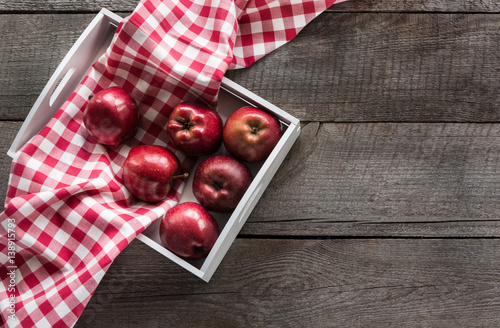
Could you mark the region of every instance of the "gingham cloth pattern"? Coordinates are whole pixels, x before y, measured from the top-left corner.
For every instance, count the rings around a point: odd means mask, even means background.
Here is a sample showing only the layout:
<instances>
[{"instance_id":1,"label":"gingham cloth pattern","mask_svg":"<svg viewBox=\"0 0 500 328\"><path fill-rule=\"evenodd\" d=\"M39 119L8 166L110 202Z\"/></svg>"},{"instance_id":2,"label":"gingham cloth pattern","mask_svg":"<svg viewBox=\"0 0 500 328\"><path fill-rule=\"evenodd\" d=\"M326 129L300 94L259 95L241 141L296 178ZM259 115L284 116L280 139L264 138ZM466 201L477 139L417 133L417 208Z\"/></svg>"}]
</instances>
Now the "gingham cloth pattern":
<instances>
[{"instance_id":1,"label":"gingham cloth pattern","mask_svg":"<svg viewBox=\"0 0 500 328\"><path fill-rule=\"evenodd\" d=\"M121 167L130 149L138 144L158 144L175 151L164 129L169 113L179 102L201 100L212 105L216 104L219 86L225 72L229 69L247 67L260 58L293 38L303 27L336 1L268 0L204 0L177 0L161 1L143 0L119 26L112 42L105 54L98 59L79 86L47 125L19 151L13 161L4 212L0 214L0 293L0 310L5 327L70 327L74 325L113 260L134 238L154 221L161 218L170 207L176 204L185 184L181 179L174 185L167 199L157 204L146 204L133 198L121 182ZM135 138L118 147L103 147L87 132L82 122L82 114L89 96L112 85L122 86L138 102L141 118L140 127ZM189 171L195 161L176 151L184 170ZM10 259L12 222L15 222L15 260ZM12 289L16 294L15 302L11 301ZM11 272L15 272L15 285L11 279Z\"/></svg>"}]
</instances>

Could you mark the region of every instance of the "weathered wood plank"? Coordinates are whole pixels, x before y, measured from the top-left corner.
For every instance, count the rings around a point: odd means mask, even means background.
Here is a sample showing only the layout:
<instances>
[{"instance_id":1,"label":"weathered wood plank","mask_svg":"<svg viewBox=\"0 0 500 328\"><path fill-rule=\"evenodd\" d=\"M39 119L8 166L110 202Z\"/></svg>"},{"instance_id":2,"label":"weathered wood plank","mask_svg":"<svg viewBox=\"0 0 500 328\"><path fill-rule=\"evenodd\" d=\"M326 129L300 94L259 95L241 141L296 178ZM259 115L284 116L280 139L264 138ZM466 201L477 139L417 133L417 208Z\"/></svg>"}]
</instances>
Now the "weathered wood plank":
<instances>
[{"instance_id":1,"label":"weathered wood plank","mask_svg":"<svg viewBox=\"0 0 500 328\"><path fill-rule=\"evenodd\" d=\"M303 120L357 122L361 121L454 122L496 122L500 120L497 71L500 67L499 49L500 45L500 15L432 14L340 14L331 13L322 15L305 28L294 40L265 57L248 69L228 72L227 76Z\"/></svg>"},{"instance_id":2,"label":"weathered wood plank","mask_svg":"<svg viewBox=\"0 0 500 328\"><path fill-rule=\"evenodd\" d=\"M139 2L139 0L122 0L118 1L104 0L89 0L83 1L61 0L49 0L39 1L21 0L14 2L6 0L0 0L0 11L5 12L13 11L16 12L66 12L86 13L91 12L97 12L103 8L109 9L114 12L129 12L133 11Z\"/></svg>"},{"instance_id":3,"label":"weathered wood plank","mask_svg":"<svg viewBox=\"0 0 500 328\"><path fill-rule=\"evenodd\" d=\"M4 203L6 195L8 184L10 171L12 160L7 154L7 152L9 149L23 122L0 121L0 129L2 136L0 139L0 211L4 211Z\"/></svg>"},{"instance_id":4,"label":"weathered wood plank","mask_svg":"<svg viewBox=\"0 0 500 328\"><path fill-rule=\"evenodd\" d=\"M95 15L4 15L0 21L0 28L2 32L0 36L0 79L0 119L15 120L24 119L36 100L45 85L57 67L71 47Z\"/></svg>"},{"instance_id":5,"label":"weathered wood plank","mask_svg":"<svg viewBox=\"0 0 500 328\"><path fill-rule=\"evenodd\" d=\"M500 12L500 7L499 1L491 0L480 1L466 0L451 1L435 0L431 1L421 0L387 0L383 1L371 0L352 0L334 5L328 10L333 11L349 11L353 12L360 11L406 11L413 12L417 11L430 12ZM14 1L0 0L0 11L6 12L10 11L45 12L69 11L82 12L96 12L104 7L113 11L121 12L134 10L139 1L135 0L112 1L106 0L79 1L77 2L69 0L52 0L38 1L22 0Z\"/></svg>"},{"instance_id":6,"label":"weathered wood plank","mask_svg":"<svg viewBox=\"0 0 500 328\"><path fill-rule=\"evenodd\" d=\"M342 235L439 236L500 236L500 128L498 124L324 124L313 123L304 127L305 132L276 176L269 186L241 232L251 235Z\"/></svg>"},{"instance_id":7,"label":"weathered wood plank","mask_svg":"<svg viewBox=\"0 0 500 328\"><path fill-rule=\"evenodd\" d=\"M500 43L500 14L380 14L324 13L302 31L297 38L270 54L247 69L228 72L227 76L305 121L322 121L355 122L363 121L450 122L500 122L497 69L500 69L499 47ZM3 15L0 27L4 32L0 37L0 119L18 120L24 118L48 79L72 44L94 15L49 14L45 15Z\"/></svg>"},{"instance_id":8,"label":"weathered wood plank","mask_svg":"<svg viewBox=\"0 0 500 328\"><path fill-rule=\"evenodd\" d=\"M274 178L243 228L242 234L258 236L274 235L305 236L426 236L434 237L457 236L500 236L500 128L498 124L341 124L315 122L306 125L296 144ZM3 181L0 196L4 199L11 159L5 154L21 123L0 122L0 128L7 133L0 141L0 171Z\"/></svg>"},{"instance_id":9,"label":"weathered wood plank","mask_svg":"<svg viewBox=\"0 0 500 328\"><path fill-rule=\"evenodd\" d=\"M496 327L500 322L500 297L499 289L500 243L498 239L447 239L443 240L423 239L375 239L297 240L237 239L209 283L205 283L138 241L134 241L113 263L79 320L76 327L335 327Z\"/></svg>"},{"instance_id":10,"label":"weathered wood plank","mask_svg":"<svg viewBox=\"0 0 500 328\"><path fill-rule=\"evenodd\" d=\"M435 0L430 1L424 0L386 0L382 1L372 0L350 0L345 2L336 4L330 7L328 11L348 11L353 12L370 11L375 12L379 11L388 12L500 12L500 4L496 1L492 0L484 1L462 0L457 1Z\"/></svg>"}]
</instances>

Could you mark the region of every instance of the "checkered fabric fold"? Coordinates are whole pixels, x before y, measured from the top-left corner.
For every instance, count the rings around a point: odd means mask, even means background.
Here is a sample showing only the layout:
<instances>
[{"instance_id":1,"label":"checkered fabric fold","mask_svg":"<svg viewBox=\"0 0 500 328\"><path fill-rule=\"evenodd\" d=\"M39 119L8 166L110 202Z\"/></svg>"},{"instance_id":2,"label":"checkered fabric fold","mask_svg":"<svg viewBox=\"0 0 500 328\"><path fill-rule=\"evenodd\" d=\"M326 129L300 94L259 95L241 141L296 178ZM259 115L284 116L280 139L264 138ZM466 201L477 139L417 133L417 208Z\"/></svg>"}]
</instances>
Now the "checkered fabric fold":
<instances>
[{"instance_id":1,"label":"checkered fabric fold","mask_svg":"<svg viewBox=\"0 0 500 328\"><path fill-rule=\"evenodd\" d=\"M20 150L13 161L4 212L0 214L0 294L0 310L5 327L69 327L74 325L113 260L134 238L155 220L162 218L166 211L176 204L183 189L184 181L178 181L166 200L154 205L141 202L133 198L121 182L121 167L130 149L138 144L159 144L175 151L164 129L170 111L181 101L203 100L208 104L216 104L220 83L227 69L246 67L291 39L310 21L336 1L278 0L183 0L157 1L143 0L129 17L120 24L109 48L95 63L79 86L47 125ZM88 134L82 122L82 113L89 96L112 85L122 86L138 101L141 118L140 128L135 138L118 147L104 147ZM192 167L193 160L176 151L185 171Z\"/></svg>"}]
</instances>

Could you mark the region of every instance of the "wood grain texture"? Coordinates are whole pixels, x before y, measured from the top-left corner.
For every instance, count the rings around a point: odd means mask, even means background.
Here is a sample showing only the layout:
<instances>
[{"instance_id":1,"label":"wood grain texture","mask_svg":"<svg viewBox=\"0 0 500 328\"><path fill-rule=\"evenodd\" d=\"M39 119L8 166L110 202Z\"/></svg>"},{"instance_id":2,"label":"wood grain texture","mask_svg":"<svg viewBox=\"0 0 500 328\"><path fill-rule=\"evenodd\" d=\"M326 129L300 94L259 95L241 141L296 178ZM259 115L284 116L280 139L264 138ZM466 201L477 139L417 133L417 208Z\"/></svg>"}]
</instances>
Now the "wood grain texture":
<instances>
[{"instance_id":1,"label":"wood grain texture","mask_svg":"<svg viewBox=\"0 0 500 328\"><path fill-rule=\"evenodd\" d=\"M209 284L187 273L165 258L138 241L134 241L114 262L75 327L337 327L496 327L500 321L500 297L499 289L500 243L498 239L473 239L465 241L460 239L371 239L303 240L237 239Z\"/></svg>"},{"instance_id":2,"label":"wood grain texture","mask_svg":"<svg viewBox=\"0 0 500 328\"><path fill-rule=\"evenodd\" d=\"M0 119L7 120L24 120L42 90L57 67L76 40L91 21L95 15L2 15L0 22L0 30L4 32L0 36L0 91Z\"/></svg>"},{"instance_id":3,"label":"wood grain texture","mask_svg":"<svg viewBox=\"0 0 500 328\"><path fill-rule=\"evenodd\" d=\"M466 14L377 14L327 13L320 16L309 25L291 42L271 53L248 69L227 72L227 76L303 120L314 121L357 122L361 121L424 122L495 122L500 121L498 85L499 81L497 74L500 69L499 49L500 45L500 15Z\"/></svg>"},{"instance_id":4,"label":"wood grain texture","mask_svg":"<svg viewBox=\"0 0 500 328\"><path fill-rule=\"evenodd\" d=\"M384 1L374 0L351 0L346 2L333 5L329 10L332 11L349 11L353 12L366 11L380 11L415 12L415 11L428 12L500 12L500 4L495 0L486 0L482 1L466 0L449 1L439 0L428 1L424 0L388 0ZM104 7L116 12L132 11L140 1L137 0L124 0L120 1L98 0L75 1L69 0L46 0L42 1L20 0L16 1L0 0L0 11L53 12L96 12Z\"/></svg>"},{"instance_id":5,"label":"wood grain texture","mask_svg":"<svg viewBox=\"0 0 500 328\"><path fill-rule=\"evenodd\" d=\"M0 121L0 129L2 136L0 139L0 211L3 211L4 207L4 202L6 195L8 184L12 158L7 155L7 152L9 149L23 122L4 121Z\"/></svg>"},{"instance_id":6,"label":"wood grain texture","mask_svg":"<svg viewBox=\"0 0 500 328\"><path fill-rule=\"evenodd\" d=\"M500 124L399 124L381 123L359 124L324 124L310 123L303 128L305 132L289 155L294 159L285 162L269 186L241 232L250 235L272 234L303 235L363 235L418 236L473 236L477 235L500 236L500 144Z\"/></svg>"},{"instance_id":7,"label":"wood grain texture","mask_svg":"<svg viewBox=\"0 0 500 328\"><path fill-rule=\"evenodd\" d=\"M496 122L500 121L498 85L500 34L500 14L421 14L381 13L324 13L303 30L296 38L247 69L227 72L226 76L304 121L343 122ZM0 35L0 109L0 119L23 120L48 79L72 44L95 15L57 14L42 15L3 15L0 28L7 32Z\"/></svg>"},{"instance_id":8,"label":"wood grain texture","mask_svg":"<svg viewBox=\"0 0 500 328\"><path fill-rule=\"evenodd\" d=\"M382 1L376 0L350 0L345 2L336 4L330 7L328 11L339 11L362 12L366 11L375 12L426 12L430 13L441 12L500 12L500 5L498 1L492 0L483 1L465 0L452 1L440 0L434 0L430 1L426 0L386 0Z\"/></svg>"},{"instance_id":9,"label":"wood grain texture","mask_svg":"<svg viewBox=\"0 0 500 328\"><path fill-rule=\"evenodd\" d=\"M38 1L22 0L14 2L6 0L0 0L0 11L30 12L74 12L79 13L97 12L103 8L105 8L115 12L133 11L139 2L139 0L122 0L118 1L100 0L87 0L83 1L61 0L50 0Z\"/></svg>"},{"instance_id":10,"label":"wood grain texture","mask_svg":"<svg viewBox=\"0 0 500 328\"><path fill-rule=\"evenodd\" d=\"M301 135L255 208L241 233L254 236L414 236L434 237L457 236L500 236L500 132L500 124L393 124L389 123L343 124L313 122L303 126ZM5 153L21 124L2 121L0 125L8 134L0 142L3 152L0 172L5 182L10 169L10 159ZM6 182L0 195L5 195Z\"/></svg>"}]
</instances>

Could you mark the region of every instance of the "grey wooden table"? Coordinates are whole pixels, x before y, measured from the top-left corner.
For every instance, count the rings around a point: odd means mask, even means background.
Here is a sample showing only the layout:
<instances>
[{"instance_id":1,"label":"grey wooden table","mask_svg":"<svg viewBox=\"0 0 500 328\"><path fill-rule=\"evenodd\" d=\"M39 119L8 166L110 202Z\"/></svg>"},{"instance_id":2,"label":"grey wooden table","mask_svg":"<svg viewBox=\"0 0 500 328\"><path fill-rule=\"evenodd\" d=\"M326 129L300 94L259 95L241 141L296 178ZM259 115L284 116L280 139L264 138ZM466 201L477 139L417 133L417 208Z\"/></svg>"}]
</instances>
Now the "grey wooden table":
<instances>
[{"instance_id":1,"label":"grey wooden table","mask_svg":"<svg viewBox=\"0 0 500 328\"><path fill-rule=\"evenodd\" d=\"M113 263L75 327L475 327L500 327L500 2L464 0L353 0L333 6L307 26L297 38L246 69L227 72L226 76L298 117L303 123L302 134L210 282L206 284L138 241L134 241ZM137 1L0 0L0 149L1 199L5 197L10 164L6 151L39 93L69 48L102 6L126 17L134 8Z\"/></svg>"}]
</instances>

